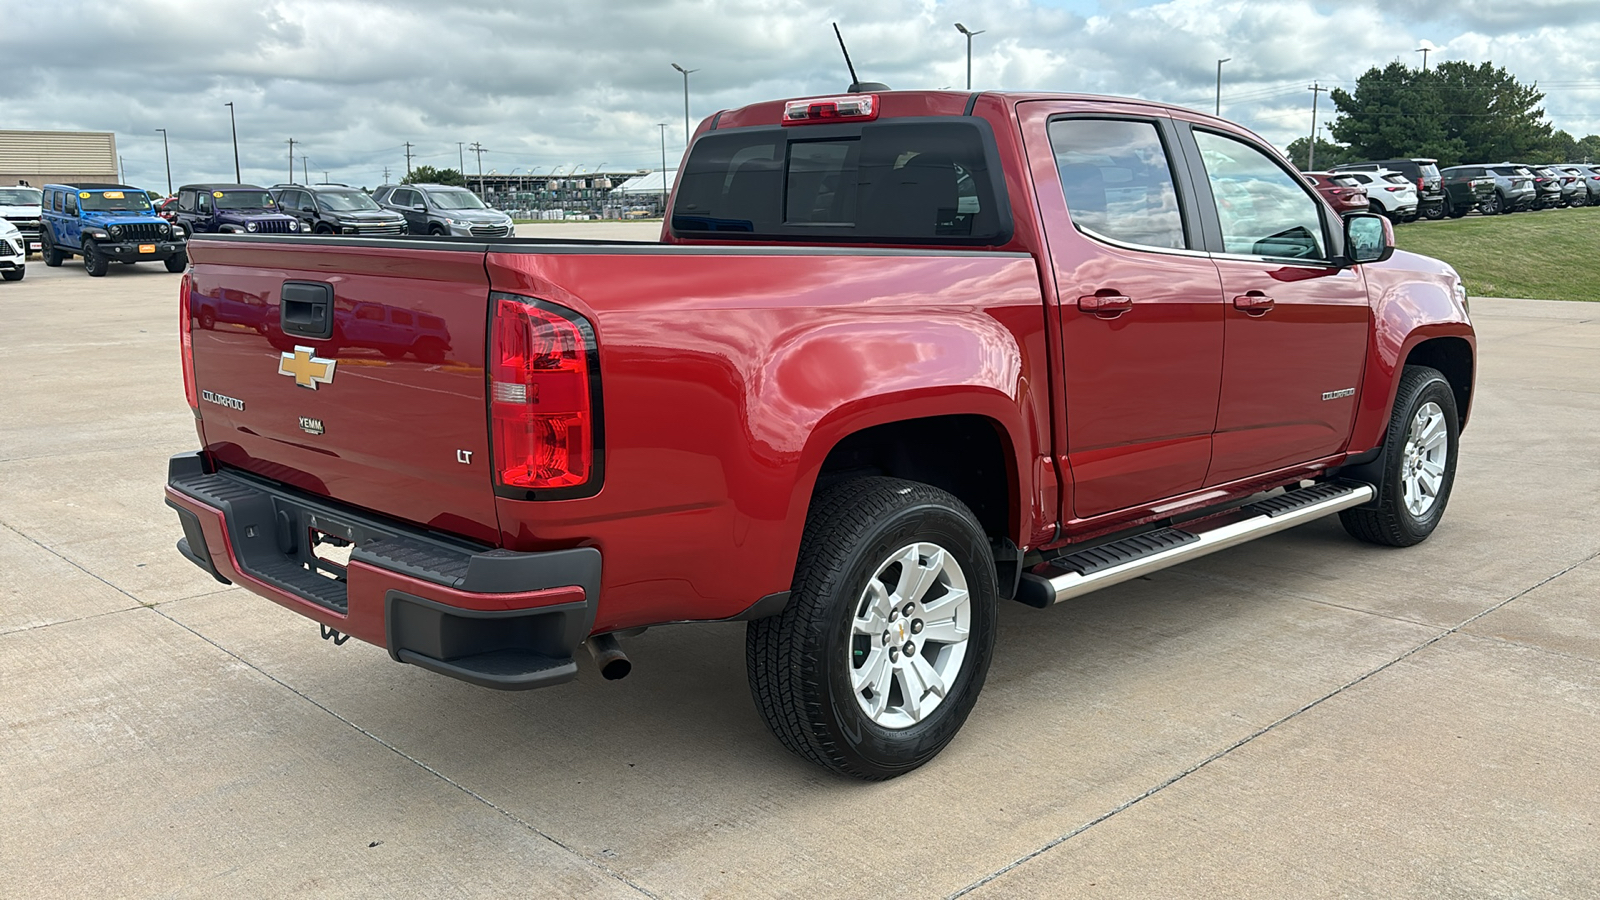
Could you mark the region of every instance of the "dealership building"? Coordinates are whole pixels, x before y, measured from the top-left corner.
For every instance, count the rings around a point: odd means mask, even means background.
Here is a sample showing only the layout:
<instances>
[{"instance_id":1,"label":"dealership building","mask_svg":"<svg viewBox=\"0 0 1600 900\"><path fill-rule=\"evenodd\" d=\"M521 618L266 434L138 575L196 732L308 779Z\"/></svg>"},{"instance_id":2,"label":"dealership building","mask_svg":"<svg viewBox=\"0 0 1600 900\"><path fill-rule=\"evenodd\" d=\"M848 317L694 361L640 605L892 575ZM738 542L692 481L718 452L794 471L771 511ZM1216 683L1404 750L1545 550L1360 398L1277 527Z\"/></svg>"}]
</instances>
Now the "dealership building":
<instances>
[{"instance_id":1,"label":"dealership building","mask_svg":"<svg viewBox=\"0 0 1600 900\"><path fill-rule=\"evenodd\" d=\"M50 183L99 182L119 182L115 134L108 132L0 131L0 185L9 186L24 182L35 187Z\"/></svg>"}]
</instances>

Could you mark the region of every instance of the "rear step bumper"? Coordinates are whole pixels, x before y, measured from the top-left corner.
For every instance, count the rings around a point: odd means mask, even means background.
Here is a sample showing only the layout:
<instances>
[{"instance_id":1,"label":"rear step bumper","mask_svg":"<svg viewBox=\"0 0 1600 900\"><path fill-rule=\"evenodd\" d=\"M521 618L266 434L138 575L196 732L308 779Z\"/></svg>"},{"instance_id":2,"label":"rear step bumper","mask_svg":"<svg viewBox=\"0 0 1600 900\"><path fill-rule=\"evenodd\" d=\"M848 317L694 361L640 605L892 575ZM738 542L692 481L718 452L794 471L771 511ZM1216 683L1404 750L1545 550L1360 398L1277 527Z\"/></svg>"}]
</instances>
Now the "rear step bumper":
<instances>
[{"instance_id":1,"label":"rear step bumper","mask_svg":"<svg viewBox=\"0 0 1600 900\"><path fill-rule=\"evenodd\" d=\"M529 554L482 548L306 495L240 472L209 470L200 452L171 457L165 502L177 512L185 535L178 543L179 552L223 583L235 583L335 630L386 648L393 659L486 687L516 690L559 684L576 677L574 654L593 628L600 585L601 555L592 547ZM352 550L346 567L318 559L309 545L313 532L350 542Z\"/></svg>"},{"instance_id":2,"label":"rear step bumper","mask_svg":"<svg viewBox=\"0 0 1600 900\"><path fill-rule=\"evenodd\" d=\"M1023 573L1017 596L1018 601L1041 608L1283 530L1338 511L1362 505L1374 497L1372 486L1329 482L1298 489L1244 507L1233 513L1179 527L1159 529L1060 557Z\"/></svg>"}]
</instances>

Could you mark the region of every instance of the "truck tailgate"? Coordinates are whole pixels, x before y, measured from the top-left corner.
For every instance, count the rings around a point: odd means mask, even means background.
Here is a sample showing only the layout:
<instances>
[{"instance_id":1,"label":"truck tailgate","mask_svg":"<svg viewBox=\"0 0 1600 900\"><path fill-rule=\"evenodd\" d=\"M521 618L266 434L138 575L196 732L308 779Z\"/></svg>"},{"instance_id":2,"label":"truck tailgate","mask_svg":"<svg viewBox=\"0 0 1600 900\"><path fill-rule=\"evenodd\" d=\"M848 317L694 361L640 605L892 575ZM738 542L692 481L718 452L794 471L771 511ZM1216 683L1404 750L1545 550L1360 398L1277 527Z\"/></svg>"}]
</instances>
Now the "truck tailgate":
<instances>
[{"instance_id":1,"label":"truck tailgate","mask_svg":"<svg viewBox=\"0 0 1600 900\"><path fill-rule=\"evenodd\" d=\"M456 251L366 246L262 244L197 240L190 244L193 283L189 307L203 440L216 461L339 501L458 535L493 543L499 535L490 468L484 370L488 291L482 246ZM325 327L317 329L318 307L326 307ZM290 284L287 318L282 300Z\"/></svg>"}]
</instances>

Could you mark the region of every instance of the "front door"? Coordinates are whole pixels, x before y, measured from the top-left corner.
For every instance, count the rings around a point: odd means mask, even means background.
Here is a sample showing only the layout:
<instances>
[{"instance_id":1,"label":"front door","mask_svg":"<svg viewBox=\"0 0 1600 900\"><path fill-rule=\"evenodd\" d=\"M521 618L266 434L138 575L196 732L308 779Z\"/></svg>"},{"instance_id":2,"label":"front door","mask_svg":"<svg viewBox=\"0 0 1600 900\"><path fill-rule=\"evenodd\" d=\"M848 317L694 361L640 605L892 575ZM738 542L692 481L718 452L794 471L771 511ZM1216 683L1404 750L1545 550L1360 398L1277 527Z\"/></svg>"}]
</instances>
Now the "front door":
<instances>
[{"instance_id":1,"label":"front door","mask_svg":"<svg viewBox=\"0 0 1600 900\"><path fill-rule=\"evenodd\" d=\"M1221 396L1206 485L1216 485L1333 455L1344 450L1352 426L1367 345L1370 315L1365 282L1359 267L1342 268L1330 261L1334 219L1305 185L1268 152L1240 138L1195 126L1186 145L1204 171L1202 214L1213 216L1220 242L1213 257L1221 276L1224 300L1225 346Z\"/></svg>"},{"instance_id":2,"label":"front door","mask_svg":"<svg viewBox=\"0 0 1600 900\"><path fill-rule=\"evenodd\" d=\"M1081 519L1154 502L1200 488L1209 465L1222 371L1223 335L1222 293L1216 268L1204 251L1192 203L1175 175L1181 158L1172 121L1135 105L1125 109L1060 101L1023 103L1023 126L1059 301L1067 457L1072 493L1063 517Z\"/></svg>"}]
</instances>

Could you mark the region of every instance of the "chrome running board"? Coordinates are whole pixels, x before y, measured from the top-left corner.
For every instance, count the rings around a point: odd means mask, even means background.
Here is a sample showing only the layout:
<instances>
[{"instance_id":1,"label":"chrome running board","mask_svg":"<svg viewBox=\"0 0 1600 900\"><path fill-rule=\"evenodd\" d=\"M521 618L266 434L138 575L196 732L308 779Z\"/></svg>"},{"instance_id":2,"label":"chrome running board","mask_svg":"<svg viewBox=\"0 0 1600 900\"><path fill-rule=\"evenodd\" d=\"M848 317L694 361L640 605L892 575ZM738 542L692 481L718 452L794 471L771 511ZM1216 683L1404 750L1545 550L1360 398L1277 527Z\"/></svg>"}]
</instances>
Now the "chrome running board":
<instances>
[{"instance_id":1,"label":"chrome running board","mask_svg":"<svg viewBox=\"0 0 1600 900\"><path fill-rule=\"evenodd\" d=\"M1042 608L1302 524L1308 521L1371 501L1376 493L1370 485L1329 482L1298 489L1245 506L1236 511L1178 527L1162 528L1062 556L1023 572L1017 594L1018 601Z\"/></svg>"}]
</instances>

